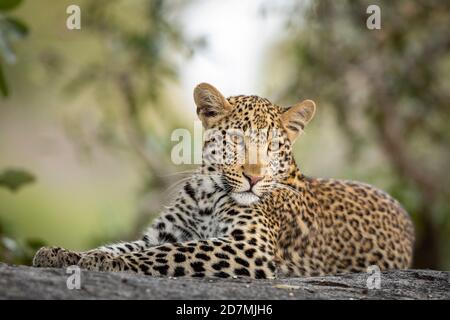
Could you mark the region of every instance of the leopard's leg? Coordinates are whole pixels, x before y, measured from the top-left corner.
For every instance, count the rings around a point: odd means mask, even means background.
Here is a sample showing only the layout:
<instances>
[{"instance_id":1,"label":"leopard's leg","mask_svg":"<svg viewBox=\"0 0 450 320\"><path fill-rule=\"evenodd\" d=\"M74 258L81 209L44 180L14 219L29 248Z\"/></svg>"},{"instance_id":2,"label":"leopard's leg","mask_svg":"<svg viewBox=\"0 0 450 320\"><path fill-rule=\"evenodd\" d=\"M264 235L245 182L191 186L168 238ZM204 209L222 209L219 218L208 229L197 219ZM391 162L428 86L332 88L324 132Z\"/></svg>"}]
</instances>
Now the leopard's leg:
<instances>
[{"instance_id":1,"label":"leopard's leg","mask_svg":"<svg viewBox=\"0 0 450 320\"><path fill-rule=\"evenodd\" d=\"M236 241L232 238L220 238L180 243L170 243L150 248L144 251L125 254L115 257L107 257L103 255L91 256L90 260L82 259L79 265L83 268L102 271L126 271L155 276L192 277L216 277L227 278L237 276L257 278L275 278L276 268L272 252L273 246L260 240L250 241Z\"/></svg>"},{"instance_id":2,"label":"leopard's leg","mask_svg":"<svg viewBox=\"0 0 450 320\"><path fill-rule=\"evenodd\" d=\"M33 259L33 266L38 267L65 267L78 264L79 261L85 257L93 256L97 257L101 256L111 258L128 253L144 251L158 244L158 239L163 243L170 234L166 231L172 228L168 222L163 230L154 228L154 227L149 228L141 240L129 242L124 242L102 246L88 251L80 252L71 251L58 247L41 247L36 253ZM178 240L174 234L170 240L174 241Z\"/></svg>"},{"instance_id":3,"label":"leopard's leg","mask_svg":"<svg viewBox=\"0 0 450 320\"><path fill-rule=\"evenodd\" d=\"M144 250L150 247L150 243L144 240L137 240L139 241L126 242L104 246L84 252L78 252L72 251L59 247L41 247L36 253L33 259L33 266L38 267L54 267L59 268L73 265L77 265L81 258L84 256L100 252L112 257L118 256L122 254L127 253Z\"/></svg>"},{"instance_id":4,"label":"leopard's leg","mask_svg":"<svg viewBox=\"0 0 450 320\"><path fill-rule=\"evenodd\" d=\"M35 254L32 262L33 266L38 267L56 267L56 268L69 266L70 265L76 265L81 257L81 254L79 253L66 250L60 247L42 247Z\"/></svg>"},{"instance_id":5,"label":"leopard's leg","mask_svg":"<svg viewBox=\"0 0 450 320\"><path fill-rule=\"evenodd\" d=\"M97 266L105 260L110 260L116 257L128 254L143 252L155 246L167 243L181 242L194 239L199 236L194 231L190 233L186 226L176 220L170 218L170 214L166 213L156 220L150 228L145 233L141 241L127 242L104 246L82 253L78 262L79 265L84 267L88 266L92 269L99 269L96 267L92 267L93 265Z\"/></svg>"}]
</instances>

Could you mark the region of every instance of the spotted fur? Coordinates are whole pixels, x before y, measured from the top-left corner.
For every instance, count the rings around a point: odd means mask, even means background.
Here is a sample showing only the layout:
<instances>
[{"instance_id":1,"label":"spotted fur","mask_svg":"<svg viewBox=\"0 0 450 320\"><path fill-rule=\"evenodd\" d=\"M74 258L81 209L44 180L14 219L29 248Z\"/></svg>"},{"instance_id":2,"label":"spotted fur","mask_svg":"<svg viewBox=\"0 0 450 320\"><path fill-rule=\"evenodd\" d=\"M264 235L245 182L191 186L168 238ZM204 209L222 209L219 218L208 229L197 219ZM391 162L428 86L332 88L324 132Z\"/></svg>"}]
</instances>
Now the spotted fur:
<instances>
[{"instance_id":1,"label":"spotted fur","mask_svg":"<svg viewBox=\"0 0 450 320\"><path fill-rule=\"evenodd\" d=\"M308 100L286 109L257 96L238 96L225 99L212 85L200 84L194 93L198 114L206 129L214 129L218 132L240 129L228 139L217 136L207 137L204 146L204 162L190 180L183 184L175 200L152 224L140 240L110 245L79 253L59 248L41 248L36 254L33 262L35 266L63 267L74 263L86 269L105 271L128 271L155 276L192 277L216 277L225 278L239 276L258 278L272 278L278 276L307 276L366 271L367 266L376 265L382 270L407 268L411 265L414 230L410 218L398 202L382 191L364 183L330 179L317 179L304 176L293 160L291 146L314 115L316 104ZM218 163L216 158L231 148L247 150L241 163L236 152L226 163ZM247 154L257 145L257 162L250 163ZM272 143L276 140L280 148L274 148ZM271 128L281 133L275 137Z\"/></svg>"}]
</instances>

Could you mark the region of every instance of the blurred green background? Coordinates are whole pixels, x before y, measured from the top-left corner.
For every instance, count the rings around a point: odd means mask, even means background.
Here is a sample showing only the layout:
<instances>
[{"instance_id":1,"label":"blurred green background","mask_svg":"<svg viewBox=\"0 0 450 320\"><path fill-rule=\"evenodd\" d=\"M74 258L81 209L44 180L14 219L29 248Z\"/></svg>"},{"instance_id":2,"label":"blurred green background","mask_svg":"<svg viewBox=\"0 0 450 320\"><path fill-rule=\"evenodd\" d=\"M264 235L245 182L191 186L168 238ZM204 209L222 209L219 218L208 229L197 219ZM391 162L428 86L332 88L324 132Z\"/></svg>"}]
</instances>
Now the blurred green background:
<instances>
[{"instance_id":1,"label":"blurred green background","mask_svg":"<svg viewBox=\"0 0 450 320\"><path fill-rule=\"evenodd\" d=\"M80 0L0 0L0 261L29 264L35 249L45 243L81 251L111 241L132 239L152 220L168 199L174 183L186 176L180 173L194 167L173 165L170 159L172 131L176 128L194 129L195 110L191 93L196 83L210 82L227 95L256 94L286 106L307 98L315 100L318 106L316 117L295 147L296 160L306 175L362 180L386 190L401 202L414 219L417 235L414 267L450 270L450 180L448 170L450 159L450 3L446 1L279 1L257 0L242 1ZM67 6L77 4L81 10L81 30L69 30L66 26ZM372 4L381 7L381 30L368 30L366 8Z\"/></svg>"}]
</instances>

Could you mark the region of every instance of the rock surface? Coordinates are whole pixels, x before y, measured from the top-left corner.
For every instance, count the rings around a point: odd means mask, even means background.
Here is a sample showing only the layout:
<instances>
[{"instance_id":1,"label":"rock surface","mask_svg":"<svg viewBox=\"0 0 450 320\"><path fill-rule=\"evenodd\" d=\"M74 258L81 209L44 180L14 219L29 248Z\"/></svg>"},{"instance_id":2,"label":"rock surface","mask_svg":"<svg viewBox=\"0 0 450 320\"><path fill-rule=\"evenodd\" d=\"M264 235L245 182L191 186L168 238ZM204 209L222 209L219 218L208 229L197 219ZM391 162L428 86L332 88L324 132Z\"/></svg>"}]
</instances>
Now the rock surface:
<instances>
[{"instance_id":1,"label":"rock surface","mask_svg":"<svg viewBox=\"0 0 450 320\"><path fill-rule=\"evenodd\" d=\"M450 299L450 272L426 270L409 270L382 272L380 279L380 289L367 289L368 274L348 274L336 276L301 278L291 278L272 280L259 280L237 279L226 280L212 279L157 278L139 275L122 273L106 273L87 271L81 271L80 289L68 289L67 281L71 274L62 269L56 269L36 268L24 266L12 266L0 263L0 299Z\"/></svg>"}]
</instances>

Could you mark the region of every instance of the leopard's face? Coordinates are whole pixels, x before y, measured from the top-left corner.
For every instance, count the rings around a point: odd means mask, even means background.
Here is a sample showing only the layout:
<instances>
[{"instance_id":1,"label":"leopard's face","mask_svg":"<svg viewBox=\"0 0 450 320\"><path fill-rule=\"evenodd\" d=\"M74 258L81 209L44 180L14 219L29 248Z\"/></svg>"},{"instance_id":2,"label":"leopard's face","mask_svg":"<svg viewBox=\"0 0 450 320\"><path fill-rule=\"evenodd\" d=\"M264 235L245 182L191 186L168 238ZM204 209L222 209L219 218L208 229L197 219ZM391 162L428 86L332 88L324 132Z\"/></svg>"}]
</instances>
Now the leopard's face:
<instances>
[{"instance_id":1,"label":"leopard's face","mask_svg":"<svg viewBox=\"0 0 450 320\"><path fill-rule=\"evenodd\" d=\"M231 112L207 130L203 153L204 163L208 166L210 171L218 175L217 179L221 184L239 204L250 204L260 199L279 183L287 174L290 167L293 163L291 144L281 123L280 108L272 104L267 100L254 96L231 97L227 100L232 107Z\"/></svg>"},{"instance_id":2,"label":"leopard's face","mask_svg":"<svg viewBox=\"0 0 450 320\"><path fill-rule=\"evenodd\" d=\"M312 101L294 106L288 109L282 108L265 99L255 96L239 96L226 99L213 87L207 84L200 84L194 92L194 97L198 107L197 112L205 127L205 139L203 151L203 167L205 173L211 175L215 182L226 190L239 205L249 205L258 201L273 189L279 187L290 171L291 167L295 165L292 154L292 145L295 139L301 132L314 113L315 106Z\"/></svg>"}]
</instances>

